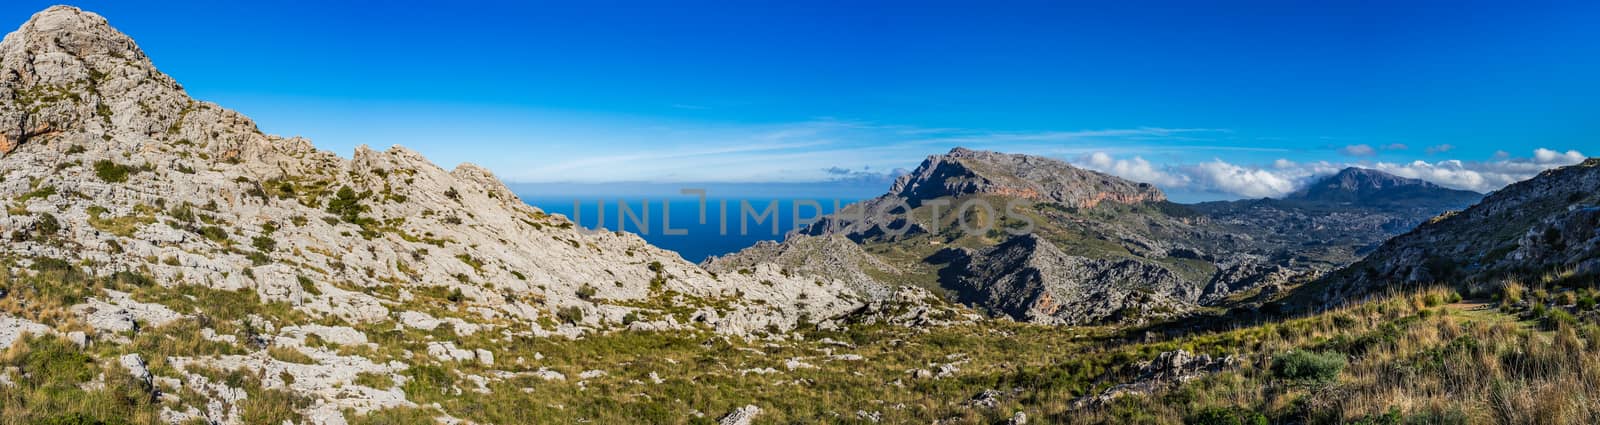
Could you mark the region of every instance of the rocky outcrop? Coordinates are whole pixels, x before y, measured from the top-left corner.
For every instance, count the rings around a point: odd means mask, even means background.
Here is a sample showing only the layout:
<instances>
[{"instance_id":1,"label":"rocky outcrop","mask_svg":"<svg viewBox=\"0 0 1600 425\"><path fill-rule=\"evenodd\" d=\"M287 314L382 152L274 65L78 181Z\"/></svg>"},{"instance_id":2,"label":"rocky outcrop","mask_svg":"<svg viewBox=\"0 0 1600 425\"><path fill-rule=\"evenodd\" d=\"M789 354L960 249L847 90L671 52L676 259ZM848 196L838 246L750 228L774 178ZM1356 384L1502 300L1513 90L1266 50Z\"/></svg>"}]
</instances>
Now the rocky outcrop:
<instances>
[{"instance_id":1,"label":"rocky outcrop","mask_svg":"<svg viewBox=\"0 0 1600 425\"><path fill-rule=\"evenodd\" d=\"M53 329L46 325L22 318L13 317L4 314L0 314L0 349L8 348L20 338L27 335L45 335L54 333Z\"/></svg>"},{"instance_id":2,"label":"rocky outcrop","mask_svg":"<svg viewBox=\"0 0 1600 425\"><path fill-rule=\"evenodd\" d=\"M736 409L723 417L718 421L719 425L748 425L752 424L754 420L762 411L758 406L752 405L748 405Z\"/></svg>"},{"instance_id":3,"label":"rocky outcrop","mask_svg":"<svg viewBox=\"0 0 1600 425\"><path fill-rule=\"evenodd\" d=\"M1237 367L1240 363L1239 359L1232 356L1216 358L1207 354L1196 354L1183 350L1160 353L1155 359L1133 365L1128 382L1115 385L1097 395L1080 398L1074 401L1074 408L1080 408L1103 405L1123 396L1132 395L1146 395L1159 391L1177 387L1182 384L1206 375Z\"/></svg>"},{"instance_id":4,"label":"rocky outcrop","mask_svg":"<svg viewBox=\"0 0 1600 425\"><path fill-rule=\"evenodd\" d=\"M1198 300L1203 288L1184 280L1166 268L1132 260L1093 259L1066 254L1049 242L1035 235L1023 235L986 250L949 249L941 256L951 261L942 281L945 287L955 290L963 301L994 313L1002 313L1015 319L1043 323L1080 324L1110 321L1138 321L1171 316L1186 310Z\"/></svg>"}]
</instances>

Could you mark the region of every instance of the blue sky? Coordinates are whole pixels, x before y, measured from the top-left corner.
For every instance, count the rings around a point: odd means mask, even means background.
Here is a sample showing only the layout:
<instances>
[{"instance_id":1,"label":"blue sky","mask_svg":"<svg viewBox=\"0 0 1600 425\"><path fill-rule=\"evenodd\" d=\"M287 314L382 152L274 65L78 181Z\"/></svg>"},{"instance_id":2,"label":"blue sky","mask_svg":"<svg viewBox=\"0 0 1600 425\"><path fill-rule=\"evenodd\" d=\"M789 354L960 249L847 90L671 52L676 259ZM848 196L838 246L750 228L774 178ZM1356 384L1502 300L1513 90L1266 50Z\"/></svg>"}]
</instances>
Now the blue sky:
<instances>
[{"instance_id":1,"label":"blue sky","mask_svg":"<svg viewBox=\"0 0 1600 425\"><path fill-rule=\"evenodd\" d=\"M193 96L245 112L270 133L308 136L320 147L346 154L357 145L407 145L446 166L473 161L514 182L801 182L880 179L954 146L1042 154L1159 185L1191 198L1272 196L1338 166L1360 165L1483 191L1599 151L1595 99L1600 99L1600 4L1589 2L1364 1L1308 2L1278 0L1238 2L547 2L273 2L267 6L178 1L151 4L105 1L78 2L135 38L161 69L183 82ZM52 2L13 0L0 5L0 15L17 25Z\"/></svg>"}]
</instances>

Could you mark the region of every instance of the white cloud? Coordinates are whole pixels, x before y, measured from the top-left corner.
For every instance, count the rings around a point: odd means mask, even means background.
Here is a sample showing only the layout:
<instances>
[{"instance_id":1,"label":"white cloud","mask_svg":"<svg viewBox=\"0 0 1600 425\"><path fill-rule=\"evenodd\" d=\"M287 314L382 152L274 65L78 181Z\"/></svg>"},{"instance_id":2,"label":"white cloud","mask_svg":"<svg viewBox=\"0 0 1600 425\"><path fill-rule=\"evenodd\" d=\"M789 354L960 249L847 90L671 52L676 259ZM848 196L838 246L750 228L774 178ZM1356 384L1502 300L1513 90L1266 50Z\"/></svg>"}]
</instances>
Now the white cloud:
<instances>
[{"instance_id":1,"label":"white cloud","mask_svg":"<svg viewBox=\"0 0 1600 425\"><path fill-rule=\"evenodd\" d=\"M1205 190L1233 194L1251 198L1283 196L1297 189L1300 185L1296 180L1280 171L1247 168L1222 161L1220 159L1194 165L1187 170L1196 180L1200 189Z\"/></svg>"},{"instance_id":2,"label":"white cloud","mask_svg":"<svg viewBox=\"0 0 1600 425\"><path fill-rule=\"evenodd\" d=\"M1371 156L1376 154L1376 150L1368 144L1359 144L1357 145L1349 145L1340 149L1341 153L1348 156L1357 156L1355 157Z\"/></svg>"},{"instance_id":3,"label":"white cloud","mask_svg":"<svg viewBox=\"0 0 1600 425\"><path fill-rule=\"evenodd\" d=\"M1341 168L1337 165L1323 161L1302 164L1285 159L1276 160L1270 168L1240 166L1219 159L1192 165L1158 166L1138 157L1130 159L1118 159L1104 152L1096 152L1080 158L1074 162L1078 166L1119 176L1131 180L1155 184L1166 189L1182 189L1235 195L1249 198L1280 197L1298 189L1315 176L1331 174Z\"/></svg>"},{"instance_id":4,"label":"white cloud","mask_svg":"<svg viewBox=\"0 0 1600 425\"><path fill-rule=\"evenodd\" d=\"M1494 191L1516 182L1528 179L1547 169L1576 164L1586 160L1585 154L1575 150L1561 152L1543 148L1534 150L1532 158L1513 158L1509 153L1502 151L1496 153L1494 161L1475 161L1445 160L1436 162L1414 161L1407 163L1391 163L1381 162L1374 164L1372 168L1406 177L1423 179L1447 187L1484 192Z\"/></svg>"},{"instance_id":5,"label":"white cloud","mask_svg":"<svg viewBox=\"0 0 1600 425\"><path fill-rule=\"evenodd\" d=\"M1387 145L1383 146L1382 149L1390 151L1399 151L1408 150L1409 146L1405 144L1399 143L1394 143Z\"/></svg>"},{"instance_id":6,"label":"white cloud","mask_svg":"<svg viewBox=\"0 0 1600 425\"><path fill-rule=\"evenodd\" d=\"M1457 148L1453 145L1449 144L1439 144L1441 145L1436 145L1426 148L1426 153L1430 154L1430 155L1449 152Z\"/></svg>"},{"instance_id":7,"label":"white cloud","mask_svg":"<svg viewBox=\"0 0 1600 425\"><path fill-rule=\"evenodd\" d=\"M1441 160L1437 161L1336 163L1323 161L1301 163L1281 158L1263 166L1233 164L1219 159L1190 165L1156 165L1137 157L1126 161L1100 151L1086 156L1075 163L1081 166L1138 181L1153 183L1166 189L1183 189L1234 195L1249 198L1282 196L1299 189L1317 178L1333 174L1346 167L1370 168L1404 177L1420 179L1447 187L1487 193L1530 178L1547 169L1579 163L1587 157L1574 149L1564 152L1541 148L1534 151L1532 157L1514 158L1503 152L1490 161Z\"/></svg>"},{"instance_id":8,"label":"white cloud","mask_svg":"<svg viewBox=\"0 0 1600 425\"><path fill-rule=\"evenodd\" d=\"M1555 164L1568 165L1582 162L1587 157L1575 150L1569 150L1563 153L1548 149L1543 148L1535 149L1535 160L1543 164Z\"/></svg>"},{"instance_id":9,"label":"white cloud","mask_svg":"<svg viewBox=\"0 0 1600 425\"><path fill-rule=\"evenodd\" d=\"M1188 183L1184 177L1170 174L1157 168L1147 160L1137 156L1127 160L1119 160L1104 152L1095 152L1080 159L1078 163L1087 168L1111 174L1135 181L1155 184L1159 186L1180 187Z\"/></svg>"}]
</instances>

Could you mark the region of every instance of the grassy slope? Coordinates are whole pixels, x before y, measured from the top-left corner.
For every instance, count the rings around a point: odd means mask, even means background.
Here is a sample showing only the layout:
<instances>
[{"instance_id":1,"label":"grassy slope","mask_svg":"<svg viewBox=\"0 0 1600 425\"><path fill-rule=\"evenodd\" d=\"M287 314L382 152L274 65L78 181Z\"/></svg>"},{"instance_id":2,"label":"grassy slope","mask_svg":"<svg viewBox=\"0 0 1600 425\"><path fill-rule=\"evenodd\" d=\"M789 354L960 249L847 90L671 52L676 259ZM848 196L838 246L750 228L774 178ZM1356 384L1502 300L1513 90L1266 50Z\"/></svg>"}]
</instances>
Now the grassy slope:
<instances>
[{"instance_id":1,"label":"grassy slope","mask_svg":"<svg viewBox=\"0 0 1600 425\"><path fill-rule=\"evenodd\" d=\"M1107 328L1057 328L998 322L925 330L863 325L839 332L815 332L780 340L729 340L705 332L617 333L584 339L500 338L486 331L466 338L447 331L396 330L392 322L359 327L380 347L346 350L378 361L398 360L414 366L395 384L423 406L437 402L451 415L486 423L707 423L735 407L751 403L763 408L762 423L857 421L856 411L879 412L888 423L923 422L950 417L967 424L1002 420L1019 411L1048 422L1127 422L1178 423L1224 407L1234 416L1256 415L1276 421L1330 422L1403 416L1474 422L1507 421L1587 422L1600 417L1590 399L1600 395L1600 326L1593 325L1593 309L1594 291L1512 286L1501 309L1453 303L1454 293L1440 290L1401 294L1308 317L1243 326L1233 330L1163 338ZM3 311L65 329L83 328L61 308L103 287L131 291L138 298L205 313L206 324L192 319L140 332L126 345L101 342L82 352L56 337L32 338L0 355L0 366L16 386L0 388L0 423L34 423L44 419L75 415L118 423L152 423L162 405L178 410L201 400L189 390L168 388L180 401L154 399L115 365L117 354L142 352L157 376L174 374L162 357L232 354L262 349L203 341L199 336L201 326L240 336L252 331L241 319L253 314L281 324L312 321L281 304L257 302L252 294L184 288L165 289L134 279L90 278L57 265L26 270L10 264L0 278L9 295L0 302ZM1244 358L1240 367L1152 395L1123 397L1107 405L1074 410L1073 401L1131 379L1127 366L1175 349ZM253 395L246 414L261 419L297 418L292 409L307 402L283 391L259 387L260 378L236 371L192 370L244 387ZM1275 372L1274 359L1295 351L1321 353L1349 364L1325 382ZM427 340L452 340L462 347L492 349L497 365L431 362L423 352ZM358 423L411 422L436 415L430 408L389 410L353 420ZM490 383L486 394L466 377L543 370L564 373L565 381L549 381L526 374ZM964 406L966 400L985 389L1020 390L991 409ZM948 363L960 370L945 378L916 378L913 370L937 371ZM834 354L860 354L861 361L829 359ZM603 377L579 378L591 369L607 371ZM816 367L789 369L791 359ZM370 384L388 382L377 376L363 378ZM823 338L846 342L849 346L821 343ZM770 368L777 373L742 372Z\"/></svg>"}]
</instances>

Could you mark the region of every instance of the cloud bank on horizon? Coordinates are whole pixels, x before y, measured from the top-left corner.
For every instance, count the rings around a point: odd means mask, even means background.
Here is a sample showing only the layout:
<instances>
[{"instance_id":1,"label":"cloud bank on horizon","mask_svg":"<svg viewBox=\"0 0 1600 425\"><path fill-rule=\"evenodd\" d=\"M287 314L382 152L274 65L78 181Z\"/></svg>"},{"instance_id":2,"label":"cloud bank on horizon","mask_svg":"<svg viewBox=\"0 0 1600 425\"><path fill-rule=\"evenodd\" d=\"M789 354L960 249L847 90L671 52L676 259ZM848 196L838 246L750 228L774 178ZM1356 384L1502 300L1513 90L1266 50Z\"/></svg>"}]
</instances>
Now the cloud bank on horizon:
<instances>
[{"instance_id":1,"label":"cloud bank on horizon","mask_svg":"<svg viewBox=\"0 0 1600 425\"><path fill-rule=\"evenodd\" d=\"M1580 163L1587 158L1582 152L1571 150L1563 152L1545 148L1536 148L1530 157L1514 157L1506 151L1498 151L1492 161L1468 161L1453 159L1434 161L1415 160L1406 162L1372 161L1336 162L1324 160L1304 163L1283 159L1274 160L1270 165L1253 166L1234 164L1218 159L1192 164L1155 165L1139 156L1119 159L1103 152L1096 152L1070 161L1077 165L1136 181L1151 183L1168 190L1177 189L1200 191L1248 198L1281 197L1301 188L1317 178L1334 174L1347 167L1374 169L1403 177L1428 181L1445 187L1486 193L1532 177L1548 169ZM1370 147L1346 147L1339 150L1351 156L1371 156ZM1450 149L1437 147L1431 150L1442 152Z\"/></svg>"}]
</instances>

